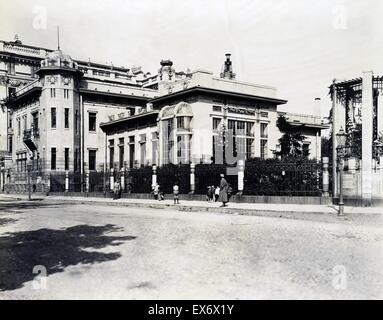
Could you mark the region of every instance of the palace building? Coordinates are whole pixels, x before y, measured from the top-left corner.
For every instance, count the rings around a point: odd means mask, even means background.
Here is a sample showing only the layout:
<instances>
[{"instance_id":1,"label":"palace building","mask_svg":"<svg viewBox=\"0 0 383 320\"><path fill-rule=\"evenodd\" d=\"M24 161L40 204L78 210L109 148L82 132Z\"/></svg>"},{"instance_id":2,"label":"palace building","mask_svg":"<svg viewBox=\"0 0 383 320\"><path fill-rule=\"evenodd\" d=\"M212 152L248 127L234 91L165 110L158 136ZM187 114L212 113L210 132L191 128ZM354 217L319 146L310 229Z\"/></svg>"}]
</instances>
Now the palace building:
<instances>
[{"instance_id":1,"label":"palace building","mask_svg":"<svg viewBox=\"0 0 383 320\"><path fill-rule=\"evenodd\" d=\"M304 147L309 151L310 157L320 159L320 140L321 130L327 127L320 117L292 114L277 108L288 101L278 98L277 91L274 87L238 81L233 71L231 56L227 54L220 77L215 77L212 72L203 70L187 71L176 71L171 60L161 60L159 71L153 75L137 67L127 68L91 62L75 60L61 50L51 50L22 44L20 39L13 41L0 41L0 100L2 100L0 146L4 161L1 176L2 190L5 183L17 183L17 173L26 171L28 162L33 164L32 170L46 173L59 171L84 172L101 170L130 168L154 164L161 165L171 163L212 163L219 158L220 146L224 145L231 150L229 157L248 159L253 157L270 158L278 149L278 139L282 136L276 125L277 117L283 113L291 124L300 126L306 138Z\"/></svg>"}]
</instances>

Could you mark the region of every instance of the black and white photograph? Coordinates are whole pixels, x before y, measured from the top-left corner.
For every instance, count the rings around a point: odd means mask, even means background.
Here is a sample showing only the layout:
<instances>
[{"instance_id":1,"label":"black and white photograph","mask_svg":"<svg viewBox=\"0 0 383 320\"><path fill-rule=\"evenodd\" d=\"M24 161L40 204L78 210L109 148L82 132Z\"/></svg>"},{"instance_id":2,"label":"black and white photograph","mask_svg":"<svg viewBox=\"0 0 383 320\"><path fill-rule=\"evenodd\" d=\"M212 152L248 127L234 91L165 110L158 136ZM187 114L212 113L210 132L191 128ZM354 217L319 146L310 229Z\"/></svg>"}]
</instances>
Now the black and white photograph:
<instances>
[{"instance_id":1,"label":"black and white photograph","mask_svg":"<svg viewBox=\"0 0 383 320\"><path fill-rule=\"evenodd\" d=\"M139 319L152 319L161 315L171 319L209 315L229 317L239 310L232 300L383 300L383 13L383 1L377 0L270 0L110 0L0 0L0 300L154 300ZM176 308L172 301L198 300L199 304ZM204 300L215 300L215 304L203 304Z\"/></svg>"}]
</instances>

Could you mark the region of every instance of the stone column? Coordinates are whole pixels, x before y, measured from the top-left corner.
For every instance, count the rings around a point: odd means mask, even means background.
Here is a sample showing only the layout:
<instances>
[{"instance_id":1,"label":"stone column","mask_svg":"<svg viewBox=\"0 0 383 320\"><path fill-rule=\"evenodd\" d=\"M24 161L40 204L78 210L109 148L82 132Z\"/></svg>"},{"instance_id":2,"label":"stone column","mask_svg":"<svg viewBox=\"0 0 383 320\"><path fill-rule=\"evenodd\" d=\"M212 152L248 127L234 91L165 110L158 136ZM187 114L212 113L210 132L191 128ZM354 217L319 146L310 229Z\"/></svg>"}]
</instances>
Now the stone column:
<instances>
[{"instance_id":1,"label":"stone column","mask_svg":"<svg viewBox=\"0 0 383 320\"><path fill-rule=\"evenodd\" d=\"M238 159L238 194L241 195L242 195L244 188L244 169L245 165L244 160L240 159L239 161Z\"/></svg>"},{"instance_id":2,"label":"stone column","mask_svg":"<svg viewBox=\"0 0 383 320\"><path fill-rule=\"evenodd\" d=\"M327 157L323 157L322 160L323 171L322 172L322 193L324 197L328 197L329 195L329 173L328 169L329 163L329 158Z\"/></svg>"},{"instance_id":3,"label":"stone column","mask_svg":"<svg viewBox=\"0 0 383 320\"><path fill-rule=\"evenodd\" d=\"M158 166L154 165L152 167L153 172L152 175L152 187L153 189L156 184L157 182L157 174L156 169L157 171L157 167Z\"/></svg>"},{"instance_id":4,"label":"stone column","mask_svg":"<svg viewBox=\"0 0 383 320\"><path fill-rule=\"evenodd\" d=\"M86 181L85 179L86 185L86 192L88 193L90 189L89 173L89 172L88 170L86 173Z\"/></svg>"},{"instance_id":5,"label":"stone column","mask_svg":"<svg viewBox=\"0 0 383 320\"><path fill-rule=\"evenodd\" d=\"M69 190L69 174L67 170L65 173L65 192L68 192Z\"/></svg>"},{"instance_id":6,"label":"stone column","mask_svg":"<svg viewBox=\"0 0 383 320\"><path fill-rule=\"evenodd\" d=\"M190 166L190 194L194 194L195 192L195 163L191 163Z\"/></svg>"},{"instance_id":7,"label":"stone column","mask_svg":"<svg viewBox=\"0 0 383 320\"><path fill-rule=\"evenodd\" d=\"M346 115L345 106L338 98L339 98L337 90L335 89L336 81L334 79L333 84L334 88L332 106L332 115L333 119L332 126L332 135L333 157L332 161L333 173L333 197L337 196L339 192L338 187L339 181L338 183L337 169L336 171L337 165L337 152L336 150L337 146L337 142L336 135L339 131L341 127L345 130L346 129L345 124L345 119Z\"/></svg>"},{"instance_id":8,"label":"stone column","mask_svg":"<svg viewBox=\"0 0 383 320\"><path fill-rule=\"evenodd\" d=\"M363 72L362 79L362 139L362 171L361 169L362 177L362 200L363 204L367 205L371 205L372 191L372 155L373 121L373 94L372 79L373 75L372 71Z\"/></svg>"},{"instance_id":9,"label":"stone column","mask_svg":"<svg viewBox=\"0 0 383 320\"><path fill-rule=\"evenodd\" d=\"M120 185L122 192L125 191L125 169L123 168L121 168L120 173L121 178L120 179L120 184L122 185Z\"/></svg>"},{"instance_id":10,"label":"stone column","mask_svg":"<svg viewBox=\"0 0 383 320\"><path fill-rule=\"evenodd\" d=\"M110 190L113 191L114 185L114 171L113 167L110 171Z\"/></svg>"}]
</instances>

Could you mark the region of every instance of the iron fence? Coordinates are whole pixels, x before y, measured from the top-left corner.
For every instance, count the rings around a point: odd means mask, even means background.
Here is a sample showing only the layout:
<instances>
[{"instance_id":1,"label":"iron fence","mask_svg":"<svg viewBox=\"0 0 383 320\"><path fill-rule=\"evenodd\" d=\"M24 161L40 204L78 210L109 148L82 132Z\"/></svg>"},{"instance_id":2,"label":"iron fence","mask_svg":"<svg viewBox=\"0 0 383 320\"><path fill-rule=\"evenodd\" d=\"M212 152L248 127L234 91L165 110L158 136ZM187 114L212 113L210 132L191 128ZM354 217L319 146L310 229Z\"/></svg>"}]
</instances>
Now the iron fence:
<instances>
[{"instance_id":1,"label":"iron fence","mask_svg":"<svg viewBox=\"0 0 383 320\"><path fill-rule=\"evenodd\" d=\"M283 196L322 196L322 164L314 161L293 161L287 162L274 159L258 160L246 161L244 175L244 195ZM238 185L238 177L236 168L232 168L222 164L196 164L195 169L195 194L206 194L208 186L220 186L220 174L224 173L226 179L236 194ZM113 171L114 181L124 182L122 189L128 193L150 193L152 189L152 178L153 170L151 166L127 169L122 171ZM162 191L167 194L171 194L174 183L178 182L180 193L185 194L190 193L190 165L169 165L157 167L157 181L160 185ZM64 192L66 187L66 172L54 172L43 174L38 171L30 172L31 184L43 190L50 185L49 192ZM104 192L104 185L107 192L111 190L110 179L111 171L91 171L89 175L89 192ZM86 190L86 175L79 172L68 172L68 192L80 192ZM14 173L13 180L15 188L26 189L23 185L28 183L28 172L23 172ZM330 191L332 186L332 168L331 163L329 167ZM120 178L124 175L124 179Z\"/></svg>"},{"instance_id":2,"label":"iron fence","mask_svg":"<svg viewBox=\"0 0 383 320\"><path fill-rule=\"evenodd\" d=\"M226 174L231 172L227 168L232 168L223 164L197 164L195 168L195 194L206 194L208 186L219 186L221 178L220 179L220 174L225 174L225 178L235 193L237 192L238 178L237 174Z\"/></svg>"},{"instance_id":3,"label":"iron fence","mask_svg":"<svg viewBox=\"0 0 383 320\"><path fill-rule=\"evenodd\" d=\"M127 177L128 191L134 193L150 193L152 190L152 169L151 165L146 167L138 168L134 168L130 169Z\"/></svg>"},{"instance_id":4,"label":"iron fence","mask_svg":"<svg viewBox=\"0 0 383 320\"><path fill-rule=\"evenodd\" d=\"M56 172L54 173L50 173L50 192L65 192L65 185L66 173L64 172Z\"/></svg>"},{"instance_id":5,"label":"iron fence","mask_svg":"<svg viewBox=\"0 0 383 320\"><path fill-rule=\"evenodd\" d=\"M169 164L157 168L157 182L159 183L161 191L167 194L173 193L173 187L176 182L179 187L180 194L186 194L190 192L190 165L179 165Z\"/></svg>"},{"instance_id":6,"label":"iron fence","mask_svg":"<svg viewBox=\"0 0 383 320\"><path fill-rule=\"evenodd\" d=\"M312 162L294 162L288 163L276 161L270 162L246 162L244 174L244 194L249 195L282 196L321 196L322 192L322 167L320 163Z\"/></svg>"},{"instance_id":7,"label":"iron fence","mask_svg":"<svg viewBox=\"0 0 383 320\"><path fill-rule=\"evenodd\" d=\"M69 184L68 185L68 191L71 192L81 192L81 184L86 181L83 179L83 175L79 172L69 172L68 175Z\"/></svg>"}]
</instances>

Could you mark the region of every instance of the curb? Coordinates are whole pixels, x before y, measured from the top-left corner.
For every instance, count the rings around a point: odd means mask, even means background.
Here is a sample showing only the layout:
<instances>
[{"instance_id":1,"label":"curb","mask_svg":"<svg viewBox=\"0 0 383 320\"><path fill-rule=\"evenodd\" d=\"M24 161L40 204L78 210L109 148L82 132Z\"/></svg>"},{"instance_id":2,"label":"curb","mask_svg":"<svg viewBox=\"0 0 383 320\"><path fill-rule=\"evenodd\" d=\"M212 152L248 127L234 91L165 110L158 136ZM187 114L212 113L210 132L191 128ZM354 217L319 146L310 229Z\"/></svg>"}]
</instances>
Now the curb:
<instances>
[{"instance_id":1,"label":"curb","mask_svg":"<svg viewBox=\"0 0 383 320\"><path fill-rule=\"evenodd\" d=\"M344 220L348 220L347 217L339 218L336 213L320 212L287 211L264 209L251 209L233 208L205 207L185 205L162 204L126 202L121 202L97 201L96 204L126 207L130 207L152 209L170 209L186 213L191 212L197 212L210 213L235 215L258 216L293 219L329 222ZM84 204L95 203L90 200L78 199L51 199L54 200L61 200L79 204Z\"/></svg>"}]
</instances>

